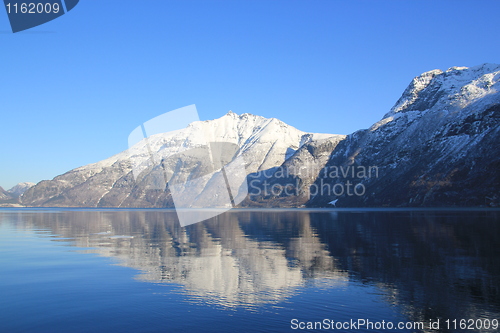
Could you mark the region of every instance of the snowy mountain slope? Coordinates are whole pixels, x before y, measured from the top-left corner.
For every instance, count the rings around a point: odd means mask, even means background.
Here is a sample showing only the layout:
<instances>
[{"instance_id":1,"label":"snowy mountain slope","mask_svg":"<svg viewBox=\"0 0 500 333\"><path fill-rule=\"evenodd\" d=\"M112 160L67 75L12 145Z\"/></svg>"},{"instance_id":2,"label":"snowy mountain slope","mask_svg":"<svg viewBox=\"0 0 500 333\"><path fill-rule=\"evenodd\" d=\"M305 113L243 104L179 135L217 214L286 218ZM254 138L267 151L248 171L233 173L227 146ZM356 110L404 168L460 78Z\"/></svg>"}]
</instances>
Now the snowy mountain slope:
<instances>
[{"instance_id":1,"label":"snowy mountain slope","mask_svg":"<svg viewBox=\"0 0 500 333\"><path fill-rule=\"evenodd\" d=\"M274 169L271 177L250 177L250 195L243 204L247 206L282 207L295 207L303 205L314 207L335 207L436 206L500 206L500 200L500 105L500 65L485 64L471 68L454 66L446 71L433 70L414 78L394 107L378 122L366 130L360 130L329 146L328 140L320 140L305 145L279 168Z\"/></svg>"},{"instance_id":2,"label":"snowy mountain slope","mask_svg":"<svg viewBox=\"0 0 500 333\"><path fill-rule=\"evenodd\" d=\"M358 191L365 190L363 195L333 194L311 196L310 206L326 206L331 200L338 199L337 206L471 206L499 204L500 174L500 158L498 154L500 150L500 65L484 64L476 67L453 67L444 72L439 70L427 72L415 78L392 109L378 122L369 129L356 132L350 135L334 149L325 168L316 182L317 187L323 184L346 184L347 180L354 184L361 184ZM328 177L328 171L341 167L377 167L378 175L369 177Z\"/></svg>"},{"instance_id":3,"label":"snowy mountain slope","mask_svg":"<svg viewBox=\"0 0 500 333\"><path fill-rule=\"evenodd\" d=\"M165 174L173 180L191 179L215 170L211 169L206 160L199 158L192 160L192 156L179 156L208 142L233 144L239 148L238 156L244 160L247 174L279 166L302 145L312 140L333 136L326 134L315 134L302 132L276 119L269 119L249 114L238 115L231 112L218 119L191 123L186 129L154 135L136 144L128 150L102 161L72 170L51 180L41 182L25 193L22 197L22 203L31 206L71 206L94 207L172 207L173 203L166 190L148 187L155 170L147 167L147 163L151 158L149 151L153 151L157 170L161 162ZM212 178L200 178L200 192ZM205 193L205 199L217 200L209 193ZM138 166L139 170L134 178L133 166ZM184 166L179 170L178 160L183 160ZM177 155L176 159L170 158Z\"/></svg>"},{"instance_id":4,"label":"snowy mountain slope","mask_svg":"<svg viewBox=\"0 0 500 333\"><path fill-rule=\"evenodd\" d=\"M10 193L13 197L17 197L16 198L20 196L27 190L33 186L35 185L35 183L27 182L22 182L17 184L6 192Z\"/></svg>"},{"instance_id":5,"label":"snowy mountain slope","mask_svg":"<svg viewBox=\"0 0 500 333\"><path fill-rule=\"evenodd\" d=\"M0 188L0 207L17 207L19 202L18 197L8 191L4 190L1 186Z\"/></svg>"}]
</instances>

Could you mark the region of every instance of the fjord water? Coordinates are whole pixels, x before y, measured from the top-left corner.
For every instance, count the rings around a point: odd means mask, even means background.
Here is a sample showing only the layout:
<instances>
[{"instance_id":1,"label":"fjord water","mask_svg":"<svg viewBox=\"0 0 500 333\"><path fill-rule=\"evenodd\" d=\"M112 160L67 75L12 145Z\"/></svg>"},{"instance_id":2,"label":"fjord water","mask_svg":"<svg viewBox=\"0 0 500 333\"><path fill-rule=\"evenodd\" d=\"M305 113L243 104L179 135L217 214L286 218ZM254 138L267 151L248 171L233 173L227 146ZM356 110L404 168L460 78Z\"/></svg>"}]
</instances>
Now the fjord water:
<instances>
[{"instance_id":1,"label":"fjord water","mask_svg":"<svg viewBox=\"0 0 500 333\"><path fill-rule=\"evenodd\" d=\"M345 211L341 210L232 210L207 221L181 228L173 211L151 210L106 210L0 209L0 332L221 332L288 332L302 322L330 320L341 322L364 319L374 322L425 322L425 329L388 330L363 327L336 331L371 332L375 331L430 332L462 331L444 326L446 319L500 320L500 210ZM440 329L429 329L428 324L440 320ZM495 332L475 327L472 331Z\"/></svg>"}]
</instances>

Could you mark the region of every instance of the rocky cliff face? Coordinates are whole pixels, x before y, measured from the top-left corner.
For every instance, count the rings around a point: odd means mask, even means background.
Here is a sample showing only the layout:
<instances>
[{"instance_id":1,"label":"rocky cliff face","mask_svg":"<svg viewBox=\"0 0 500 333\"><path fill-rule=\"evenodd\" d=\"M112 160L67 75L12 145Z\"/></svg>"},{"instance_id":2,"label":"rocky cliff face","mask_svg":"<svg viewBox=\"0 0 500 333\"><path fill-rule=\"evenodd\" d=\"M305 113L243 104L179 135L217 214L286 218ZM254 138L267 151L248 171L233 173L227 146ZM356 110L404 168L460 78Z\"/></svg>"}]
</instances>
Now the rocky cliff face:
<instances>
[{"instance_id":1,"label":"rocky cliff face","mask_svg":"<svg viewBox=\"0 0 500 333\"><path fill-rule=\"evenodd\" d=\"M240 206L255 207L301 207L309 201L310 197L310 188L316 180L320 172L328 161L332 152L345 138L345 136L332 136L334 137L311 141L303 145L288 159L279 167L248 174L248 190L249 194Z\"/></svg>"},{"instance_id":2,"label":"rocky cliff face","mask_svg":"<svg viewBox=\"0 0 500 333\"><path fill-rule=\"evenodd\" d=\"M213 143L224 143L236 148L234 153L225 157L229 159L243 158L249 194L240 206L263 207L330 207L443 206L496 206L500 205L500 105L500 65L484 64L476 67L454 67L445 71L433 70L414 78L395 105L382 119L367 130L361 130L347 136L304 133L276 119L268 119L248 114L239 116L231 112L219 119L193 123L183 130L151 136L148 142L141 141L129 150L97 163L75 169L50 181L43 181L27 191L21 198L23 204L31 206L130 207L173 207L170 189L151 185L159 171L167 178L181 184L187 180L198 179L198 191L192 207L210 202L215 206L222 205L217 196L207 185L221 177L221 173L203 157L206 153L200 149L199 133L209 133L207 140ZM159 156L155 166L145 167L149 150ZM143 165L140 174L134 176L131 164ZM198 149L199 154L186 153L187 149ZM182 163L173 162L172 156L178 156Z\"/></svg>"}]
</instances>

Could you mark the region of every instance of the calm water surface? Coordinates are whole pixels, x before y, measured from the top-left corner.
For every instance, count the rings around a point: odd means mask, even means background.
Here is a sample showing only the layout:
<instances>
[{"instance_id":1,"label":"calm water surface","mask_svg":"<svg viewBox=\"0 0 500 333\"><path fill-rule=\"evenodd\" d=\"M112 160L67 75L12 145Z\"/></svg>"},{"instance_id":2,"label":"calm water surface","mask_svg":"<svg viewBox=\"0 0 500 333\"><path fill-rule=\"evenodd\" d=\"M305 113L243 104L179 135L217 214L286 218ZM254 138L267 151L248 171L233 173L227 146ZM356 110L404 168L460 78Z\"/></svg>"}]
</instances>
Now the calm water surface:
<instances>
[{"instance_id":1,"label":"calm water surface","mask_svg":"<svg viewBox=\"0 0 500 333\"><path fill-rule=\"evenodd\" d=\"M358 326L334 331L353 332L496 332L500 330L479 328L463 330L446 326L446 320L471 319L484 325L500 319L500 211L313 211L291 210L267 211L231 211L210 220L183 228L179 226L174 211L106 210L2 209L0 215L0 332L266 332L329 331L326 326L313 330L291 329L312 322L330 322L371 321L373 325L422 322L426 328L394 329Z\"/></svg>"}]
</instances>

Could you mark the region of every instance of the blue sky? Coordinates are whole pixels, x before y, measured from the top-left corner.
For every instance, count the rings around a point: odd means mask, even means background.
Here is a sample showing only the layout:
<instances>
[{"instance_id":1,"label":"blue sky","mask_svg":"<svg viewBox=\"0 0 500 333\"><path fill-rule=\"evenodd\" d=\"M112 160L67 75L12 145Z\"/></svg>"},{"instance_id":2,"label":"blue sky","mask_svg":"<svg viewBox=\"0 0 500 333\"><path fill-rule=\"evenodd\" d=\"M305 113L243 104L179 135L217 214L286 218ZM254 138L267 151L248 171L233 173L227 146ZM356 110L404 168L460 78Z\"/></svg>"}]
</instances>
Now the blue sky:
<instances>
[{"instance_id":1,"label":"blue sky","mask_svg":"<svg viewBox=\"0 0 500 333\"><path fill-rule=\"evenodd\" d=\"M50 179L73 168L101 160L127 148L127 136L139 124L162 113L195 103L202 120L218 118L230 110L277 118L304 131L346 134L371 125L389 111L413 77L428 70L458 66L474 66L485 62L500 63L498 25L499 1L349 1L240 0L236 1L98 0L82 0L71 12L51 22L23 32L12 34L5 11L0 10L0 71L3 84L0 90L2 131L0 175L0 185L7 189L19 182Z\"/></svg>"}]
</instances>

